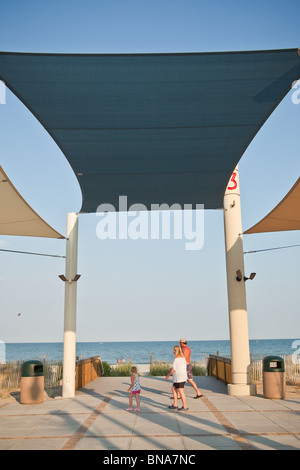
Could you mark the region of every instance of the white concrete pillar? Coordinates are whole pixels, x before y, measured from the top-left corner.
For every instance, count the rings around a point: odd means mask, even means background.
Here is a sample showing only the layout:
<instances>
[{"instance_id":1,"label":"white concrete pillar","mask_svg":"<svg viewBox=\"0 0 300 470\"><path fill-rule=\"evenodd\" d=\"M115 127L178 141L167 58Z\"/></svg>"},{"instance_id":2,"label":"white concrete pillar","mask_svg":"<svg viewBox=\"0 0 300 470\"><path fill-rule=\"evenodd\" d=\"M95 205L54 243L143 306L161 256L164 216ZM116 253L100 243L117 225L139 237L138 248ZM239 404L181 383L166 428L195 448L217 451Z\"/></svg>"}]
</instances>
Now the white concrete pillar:
<instances>
[{"instance_id":1,"label":"white concrete pillar","mask_svg":"<svg viewBox=\"0 0 300 470\"><path fill-rule=\"evenodd\" d=\"M232 384L228 384L228 393L231 395L251 395L256 393L256 386L250 384L250 359L248 327L245 284L244 277L244 268L243 245L239 179L238 168L237 166L230 180L224 196L224 219L227 277L228 300L230 331L231 351ZM242 281L237 281L237 270L241 271L242 277Z\"/></svg>"},{"instance_id":2,"label":"white concrete pillar","mask_svg":"<svg viewBox=\"0 0 300 470\"><path fill-rule=\"evenodd\" d=\"M69 213L67 217L67 239L66 244L65 293L64 327L64 340L63 363L63 397L66 398L75 396L75 388L76 344L76 312L77 290L77 283L74 279L77 273L78 232L78 214L74 213Z\"/></svg>"}]
</instances>

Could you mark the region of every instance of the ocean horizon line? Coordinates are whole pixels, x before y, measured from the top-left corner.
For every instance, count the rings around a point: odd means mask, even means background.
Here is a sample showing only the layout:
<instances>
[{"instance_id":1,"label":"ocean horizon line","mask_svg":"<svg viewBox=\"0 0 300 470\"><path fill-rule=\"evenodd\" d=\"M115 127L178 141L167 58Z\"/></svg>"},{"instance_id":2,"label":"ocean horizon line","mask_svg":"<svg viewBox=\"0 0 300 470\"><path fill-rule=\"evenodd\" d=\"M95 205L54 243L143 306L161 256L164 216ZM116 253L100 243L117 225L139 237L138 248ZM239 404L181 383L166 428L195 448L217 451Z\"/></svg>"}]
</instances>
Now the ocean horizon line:
<instances>
[{"instance_id":1,"label":"ocean horizon line","mask_svg":"<svg viewBox=\"0 0 300 470\"><path fill-rule=\"evenodd\" d=\"M131 341L76 341L76 356L84 358L91 357L99 355L102 360L112 364L124 358L126 362L145 363L149 363L150 355L155 360L170 360L173 356L172 347L179 342L179 337L177 340ZM2 355L8 361L46 358L49 360L63 360L63 355L64 343L61 341L57 342L33 342L1 343ZM299 340L291 338L277 339L278 338L260 339L249 339L250 353L267 355L272 354L280 354L289 355L293 354ZM192 360L195 362L210 354L219 354L227 357L231 355L231 344L229 339L224 340L187 340L192 350Z\"/></svg>"},{"instance_id":2,"label":"ocean horizon line","mask_svg":"<svg viewBox=\"0 0 300 470\"><path fill-rule=\"evenodd\" d=\"M152 340L101 340L103 341L97 340L93 340L95 341L90 340L86 341L84 340L76 341L76 343L97 343L101 344L108 343L141 343L164 342L179 342L179 340L172 339L168 340L162 340L154 339ZM62 341L2 341L3 343L8 344L62 344L65 342L61 340ZM249 341L259 341L286 340L290 340L292 341L299 338L297 337L265 338L261 338L249 338ZM210 342L227 341L231 342L229 338L225 339L188 339L187 342L206 342L204 341Z\"/></svg>"}]
</instances>

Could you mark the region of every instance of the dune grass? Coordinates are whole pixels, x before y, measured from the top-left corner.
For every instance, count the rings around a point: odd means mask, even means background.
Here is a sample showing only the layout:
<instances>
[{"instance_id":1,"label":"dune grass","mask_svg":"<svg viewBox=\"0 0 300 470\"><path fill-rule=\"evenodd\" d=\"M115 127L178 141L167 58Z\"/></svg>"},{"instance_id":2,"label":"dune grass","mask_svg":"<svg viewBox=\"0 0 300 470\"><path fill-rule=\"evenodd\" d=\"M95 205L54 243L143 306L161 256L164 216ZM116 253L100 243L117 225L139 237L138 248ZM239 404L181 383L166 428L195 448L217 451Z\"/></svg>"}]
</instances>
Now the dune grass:
<instances>
[{"instance_id":1,"label":"dune grass","mask_svg":"<svg viewBox=\"0 0 300 470\"><path fill-rule=\"evenodd\" d=\"M116 366L112 366L103 360L102 364L104 373L103 374L104 377L128 377L131 375L130 371L133 364L121 364ZM173 364L166 362L157 360L150 365L150 376L166 376L169 372ZM194 376L206 376L206 369L198 364L194 363L192 365L192 372Z\"/></svg>"},{"instance_id":2,"label":"dune grass","mask_svg":"<svg viewBox=\"0 0 300 470\"><path fill-rule=\"evenodd\" d=\"M102 362L103 370L103 376L106 377L129 377L131 374L130 370L133 365L134 364L121 364L114 367L113 367L106 362L104 361Z\"/></svg>"},{"instance_id":3,"label":"dune grass","mask_svg":"<svg viewBox=\"0 0 300 470\"><path fill-rule=\"evenodd\" d=\"M166 362L160 361L156 361L150 365L150 375L155 376L166 376L169 372L172 366L173 365ZM193 362L192 367L192 372L193 376L205 376L206 374L206 369L203 367Z\"/></svg>"},{"instance_id":4,"label":"dune grass","mask_svg":"<svg viewBox=\"0 0 300 470\"><path fill-rule=\"evenodd\" d=\"M153 376L166 376L169 372L171 368L171 364L161 361L156 361L150 365L150 375Z\"/></svg>"}]
</instances>

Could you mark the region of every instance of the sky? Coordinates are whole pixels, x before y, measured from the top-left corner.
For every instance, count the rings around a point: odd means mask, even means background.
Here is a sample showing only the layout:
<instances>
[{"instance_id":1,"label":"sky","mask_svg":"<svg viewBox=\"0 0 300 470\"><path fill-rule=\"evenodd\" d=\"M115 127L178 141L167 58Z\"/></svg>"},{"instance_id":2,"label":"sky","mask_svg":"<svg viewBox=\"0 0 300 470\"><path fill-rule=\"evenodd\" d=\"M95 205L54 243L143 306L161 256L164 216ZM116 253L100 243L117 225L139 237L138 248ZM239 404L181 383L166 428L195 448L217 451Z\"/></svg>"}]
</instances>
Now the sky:
<instances>
[{"instance_id":1,"label":"sky","mask_svg":"<svg viewBox=\"0 0 300 470\"><path fill-rule=\"evenodd\" d=\"M192 340L229 339L229 328L227 294L223 213L219 210L204 213L204 245L200 251L187 251L183 240L98 240L96 229L99 218L94 214L79 214L79 229L78 272L82 275L77 285L77 341L150 341L177 340L182 336ZM142 0L33 1L5 0L1 2L0 50L12 52L105 53L216 52L222 51L283 49L300 47L300 34L297 2L292 0L280 1L252 1L150 0L146 2ZM67 213L80 211L82 199L78 182L66 159L44 129L8 89L5 104L0 105L0 163L18 190L36 212L58 231L65 235ZM65 272L64 259L4 252L0 252L0 340L6 342L63 342L64 284L57 276ZM240 160L239 167L243 231L251 227L276 206L300 176L300 151L299 140L300 106L292 102L292 89L266 122ZM245 273L257 272L255 279L246 283L249 333L251 339L276 338L298 338L300 334L300 247L245 254ZM0 249L65 255L65 241L0 235ZM298 231L244 235L244 252L300 244Z\"/></svg>"}]
</instances>

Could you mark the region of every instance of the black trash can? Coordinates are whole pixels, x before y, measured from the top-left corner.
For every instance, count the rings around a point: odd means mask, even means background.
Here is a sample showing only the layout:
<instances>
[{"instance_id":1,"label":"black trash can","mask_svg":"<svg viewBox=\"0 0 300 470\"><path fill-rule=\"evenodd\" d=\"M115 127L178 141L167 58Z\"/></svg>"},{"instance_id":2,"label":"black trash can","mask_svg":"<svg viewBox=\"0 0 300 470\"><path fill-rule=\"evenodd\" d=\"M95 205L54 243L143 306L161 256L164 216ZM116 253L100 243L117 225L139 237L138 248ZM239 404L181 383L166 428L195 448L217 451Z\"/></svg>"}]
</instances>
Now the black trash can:
<instances>
[{"instance_id":1,"label":"black trash can","mask_svg":"<svg viewBox=\"0 0 300 470\"><path fill-rule=\"evenodd\" d=\"M22 365L21 376L20 399L21 404L33 404L42 403L44 400L44 364L40 361L35 360L25 361Z\"/></svg>"},{"instance_id":2,"label":"black trash can","mask_svg":"<svg viewBox=\"0 0 300 470\"><path fill-rule=\"evenodd\" d=\"M285 399L286 390L285 367L283 358L279 356L266 356L263 360L263 394L265 398L278 399Z\"/></svg>"}]
</instances>

